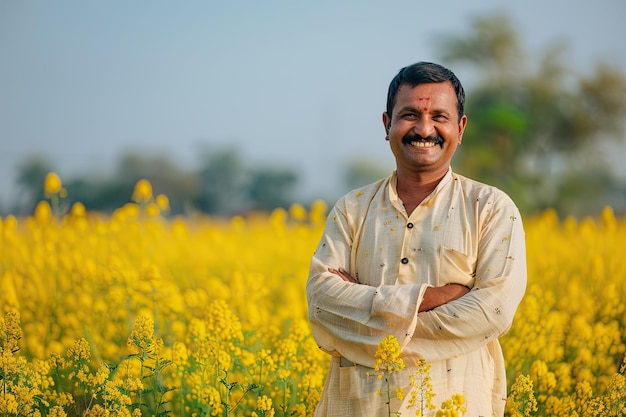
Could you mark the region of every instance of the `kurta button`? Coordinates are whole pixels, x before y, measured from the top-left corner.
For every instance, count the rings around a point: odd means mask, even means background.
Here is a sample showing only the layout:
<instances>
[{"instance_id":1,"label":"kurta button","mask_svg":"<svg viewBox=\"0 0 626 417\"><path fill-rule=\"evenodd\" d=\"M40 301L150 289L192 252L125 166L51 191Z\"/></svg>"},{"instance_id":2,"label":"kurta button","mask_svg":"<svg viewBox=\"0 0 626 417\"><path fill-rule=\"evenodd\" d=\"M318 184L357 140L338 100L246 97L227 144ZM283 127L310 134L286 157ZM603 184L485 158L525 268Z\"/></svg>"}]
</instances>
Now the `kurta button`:
<instances>
[{"instance_id":1,"label":"kurta button","mask_svg":"<svg viewBox=\"0 0 626 417\"><path fill-rule=\"evenodd\" d=\"M402 264L407 264L409 262L408 258L404 257L406 258L402 258L401 261Z\"/></svg>"},{"instance_id":2,"label":"kurta button","mask_svg":"<svg viewBox=\"0 0 626 417\"><path fill-rule=\"evenodd\" d=\"M409 222L407 225L407 229L408 228L410 229L414 227L414 224Z\"/></svg>"}]
</instances>

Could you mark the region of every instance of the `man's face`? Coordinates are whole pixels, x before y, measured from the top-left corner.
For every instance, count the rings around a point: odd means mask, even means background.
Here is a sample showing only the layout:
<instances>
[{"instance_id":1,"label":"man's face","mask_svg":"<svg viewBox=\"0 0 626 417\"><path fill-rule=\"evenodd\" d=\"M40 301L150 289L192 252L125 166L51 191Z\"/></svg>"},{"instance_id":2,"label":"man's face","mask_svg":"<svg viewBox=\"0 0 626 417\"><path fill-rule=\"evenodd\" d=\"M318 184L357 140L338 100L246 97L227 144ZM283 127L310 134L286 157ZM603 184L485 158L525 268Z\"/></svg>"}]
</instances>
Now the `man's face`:
<instances>
[{"instance_id":1,"label":"man's face","mask_svg":"<svg viewBox=\"0 0 626 417\"><path fill-rule=\"evenodd\" d=\"M414 87L403 85L399 88L391 115L383 113L383 122L388 132L388 138L391 148L396 160L398 171L413 172L445 173L455 152L457 147L461 142L467 118L463 116L459 121L457 105L457 98L451 82L421 84Z\"/></svg>"}]
</instances>

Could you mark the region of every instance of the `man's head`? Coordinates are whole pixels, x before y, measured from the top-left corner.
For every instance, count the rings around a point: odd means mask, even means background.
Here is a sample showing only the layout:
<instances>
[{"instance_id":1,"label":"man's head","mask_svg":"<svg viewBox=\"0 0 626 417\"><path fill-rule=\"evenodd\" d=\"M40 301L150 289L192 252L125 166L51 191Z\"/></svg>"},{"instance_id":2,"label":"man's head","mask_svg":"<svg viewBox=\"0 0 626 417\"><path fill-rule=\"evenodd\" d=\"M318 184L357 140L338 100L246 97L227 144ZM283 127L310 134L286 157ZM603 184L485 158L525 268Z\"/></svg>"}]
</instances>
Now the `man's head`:
<instances>
[{"instance_id":1,"label":"man's head","mask_svg":"<svg viewBox=\"0 0 626 417\"><path fill-rule=\"evenodd\" d=\"M401 69L391 82L388 95L387 111L383 113L382 121L387 133L386 138L396 159L398 176L411 176L418 173L441 178L449 168L451 160L457 148L461 143L464 130L468 119L464 114L464 91L459 81L453 73L440 65L429 63L418 63Z\"/></svg>"},{"instance_id":2,"label":"man's head","mask_svg":"<svg viewBox=\"0 0 626 417\"><path fill-rule=\"evenodd\" d=\"M457 98L458 118L461 119L464 114L465 93L461 83L454 73L448 69L438 64L426 62L419 62L402 68L392 80L389 87L387 101L386 113L391 117L393 108L396 102L396 98L398 91L402 85L407 85L414 87L420 84L433 83L450 82L454 89Z\"/></svg>"}]
</instances>

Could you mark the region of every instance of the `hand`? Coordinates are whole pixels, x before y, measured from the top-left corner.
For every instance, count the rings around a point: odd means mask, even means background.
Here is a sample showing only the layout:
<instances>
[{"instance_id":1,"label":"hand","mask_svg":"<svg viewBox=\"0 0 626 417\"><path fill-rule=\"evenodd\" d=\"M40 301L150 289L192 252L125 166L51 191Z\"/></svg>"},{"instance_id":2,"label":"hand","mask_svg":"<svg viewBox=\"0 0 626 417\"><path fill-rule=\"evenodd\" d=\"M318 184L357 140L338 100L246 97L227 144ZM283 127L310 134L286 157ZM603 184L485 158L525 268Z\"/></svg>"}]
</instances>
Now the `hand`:
<instances>
[{"instance_id":1,"label":"hand","mask_svg":"<svg viewBox=\"0 0 626 417\"><path fill-rule=\"evenodd\" d=\"M328 268L328 271L332 273L337 275L345 281L348 282L360 284L360 283L357 279L353 277L346 271L342 268L334 269L336 268Z\"/></svg>"},{"instance_id":2,"label":"hand","mask_svg":"<svg viewBox=\"0 0 626 417\"><path fill-rule=\"evenodd\" d=\"M430 287L426 289L423 300L418 309L419 312L430 310L457 299L467 294L470 290L469 288L464 285L453 283L438 287Z\"/></svg>"}]
</instances>

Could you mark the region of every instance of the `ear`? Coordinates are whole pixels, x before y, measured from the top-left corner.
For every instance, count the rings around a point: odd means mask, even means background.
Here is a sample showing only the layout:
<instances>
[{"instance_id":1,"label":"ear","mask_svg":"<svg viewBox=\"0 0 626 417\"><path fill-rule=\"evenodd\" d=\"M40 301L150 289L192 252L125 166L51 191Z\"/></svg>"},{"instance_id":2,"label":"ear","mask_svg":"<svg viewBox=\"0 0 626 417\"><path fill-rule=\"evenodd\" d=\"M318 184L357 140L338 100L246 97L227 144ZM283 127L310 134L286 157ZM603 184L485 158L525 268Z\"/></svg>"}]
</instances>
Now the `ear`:
<instances>
[{"instance_id":1,"label":"ear","mask_svg":"<svg viewBox=\"0 0 626 417\"><path fill-rule=\"evenodd\" d=\"M462 141L463 134L467 123L467 116L465 115L464 114L460 121L458 127L459 128L458 135L458 145L460 145Z\"/></svg>"},{"instance_id":2,"label":"ear","mask_svg":"<svg viewBox=\"0 0 626 417\"><path fill-rule=\"evenodd\" d=\"M391 119L386 112L383 112L382 116L382 120L385 130L386 134L388 135L390 128L391 123ZM388 140L388 136L387 135L386 140Z\"/></svg>"}]
</instances>

